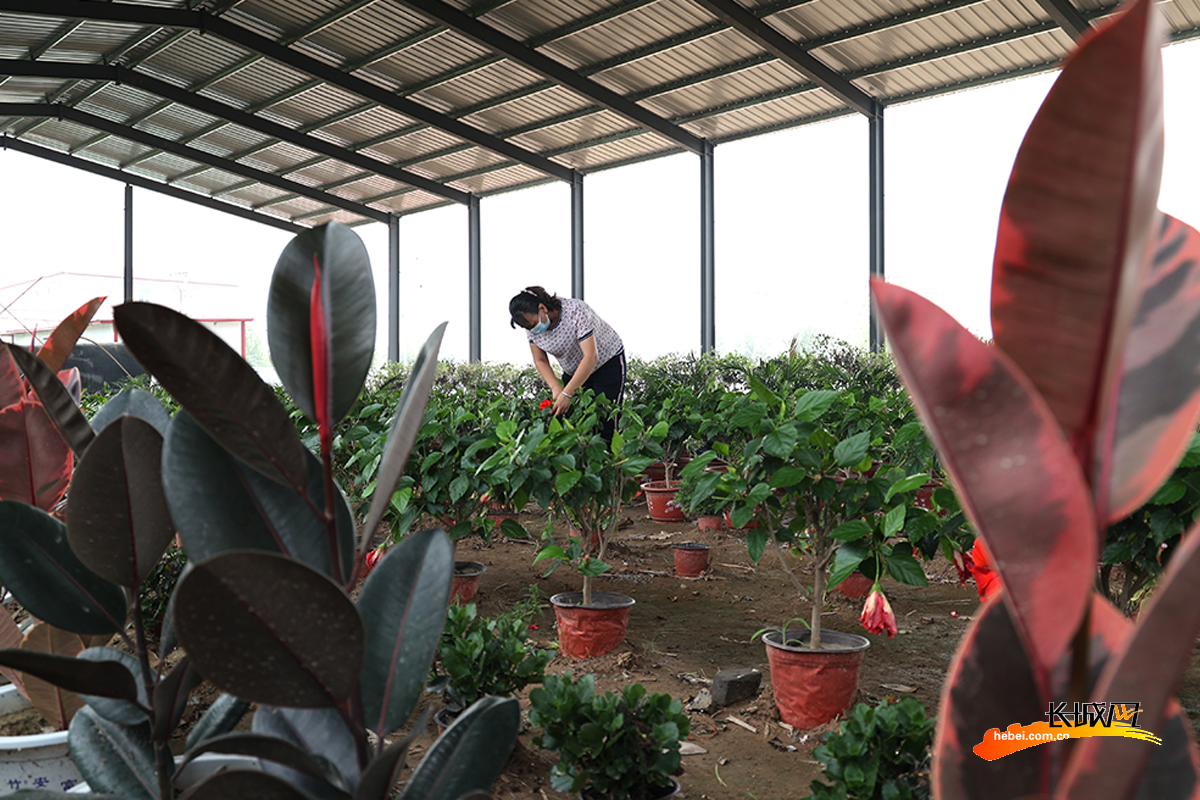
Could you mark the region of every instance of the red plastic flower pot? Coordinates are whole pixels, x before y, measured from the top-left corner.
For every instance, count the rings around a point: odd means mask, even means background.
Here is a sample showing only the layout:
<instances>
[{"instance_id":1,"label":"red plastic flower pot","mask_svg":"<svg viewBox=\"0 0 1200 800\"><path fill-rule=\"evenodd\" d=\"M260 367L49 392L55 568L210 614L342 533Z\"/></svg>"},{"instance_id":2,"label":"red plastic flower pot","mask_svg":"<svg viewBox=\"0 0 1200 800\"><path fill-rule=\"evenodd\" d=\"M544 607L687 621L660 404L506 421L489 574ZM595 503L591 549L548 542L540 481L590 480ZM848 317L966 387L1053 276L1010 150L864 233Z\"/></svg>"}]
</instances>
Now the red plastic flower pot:
<instances>
[{"instance_id":1,"label":"red plastic flower pot","mask_svg":"<svg viewBox=\"0 0 1200 800\"><path fill-rule=\"evenodd\" d=\"M707 567L710 545L692 542L686 542L673 545L675 569L675 574L680 577L699 577Z\"/></svg>"},{"instance_id":2,"label":"red plastic flower pot","mask_svg":"<svg viewBox=\"0 0 1200 800\"><path fill-rule=\"evenodd\" d=\"M811 631L788 631L786 645L779 630L764 634L775 702L783 721L797 728L810 729L831 721L849 709L856 693L859 670L870 641L859 635L823 630L821 634L822 649L814 650L807 647Z\"/></svg>"},{"instance_id":3,"label":"red plastic flower pot","mask_svg":"<svg viewBox=\"0 0 1200 800\"><path fill-rule=\"evenodd\" d=\"M461 604L469 603L475 596L478 590L480 577L486 570L486 566L480 562L456 561L454 565L450 602Z\"/></svg>"},{"instance_id":4,"label":"red plastic flower pot","mask_svg":"<svg viewBox=\"0 0 1200 800\"><path fill-rule=\"evenodd\" d=\"M835 588L848 598L854 599L866 597L874 584L873 580L862 573L856 571L849 576L835 587Z\"/></svg>"},{"instance_id":5,"label":"red plastic flower pot","mask_svg":"<svg viewBox=\"0 0 1200 800\"><path fill-rule=\"evenodd\" d=\"M701 515L696 518L698 530L722 530L724 527L724 521L723 516L719 515Z\"/></svg>"},{"instance_id":6,"label":"red plastic flower pot","mask_svg":"<svg viewBox=\"0 0 1200 800\"><path fill-rule=\"evenodd\" d=\"M675 503L675 497L678 491L679 484L675 482L658 481L645 483L640 487L647 497L649 513L652 519L659 522L682 522L687 520L683 508Z\"/></svg>"},{"instance_id":7,"label":"red plastic flower pot","mask_svg":"<svg viewBox=\"0 0 1200 800\"><path fill-rule=\"evenodd\" d=\"M627 596L609 592L593 592L591 605L582 606L582 592L566 592L554 595L550 598L555 610L561 651L565 655L572 658L584 658L602 655L614 649L624 640L635 599Z\"/></svg>"},{"instance_id":8,"label":"red plastic flower pot","mask_svg":"<svg viewBox=\"0 0 1200 800\"><path fill-rule=\"evenodd\" d=\"M736 528L732 523L730 517L730 511L726 510L724 513L724 521L727 527L728 527L732 530L747 530L759 528L759 523L753 519L741 528Z\"/></svg>"}]
</instances>

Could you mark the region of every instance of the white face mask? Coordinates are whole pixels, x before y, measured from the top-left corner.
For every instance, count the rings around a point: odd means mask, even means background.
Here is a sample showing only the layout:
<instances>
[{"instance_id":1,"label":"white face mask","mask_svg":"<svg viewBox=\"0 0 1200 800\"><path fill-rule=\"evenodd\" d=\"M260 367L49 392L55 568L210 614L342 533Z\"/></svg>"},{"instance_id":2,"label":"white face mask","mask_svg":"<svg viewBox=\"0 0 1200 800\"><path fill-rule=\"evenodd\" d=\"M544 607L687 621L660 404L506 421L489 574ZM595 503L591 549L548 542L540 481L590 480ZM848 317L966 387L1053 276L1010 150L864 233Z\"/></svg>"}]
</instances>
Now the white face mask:
<instances>
[{"instance_id":1,"label":"white face mask","mask_svg":"<svg viewBox=\"0 0 1200 800\"><path fill-rule=\"evenodd\" d=\"M541 313L539 309L539 323L529 330L534 334L539 334L543 333L548 329L550 324L549 319L545 321L541 321Z\"/></svg>"}]
</instances>

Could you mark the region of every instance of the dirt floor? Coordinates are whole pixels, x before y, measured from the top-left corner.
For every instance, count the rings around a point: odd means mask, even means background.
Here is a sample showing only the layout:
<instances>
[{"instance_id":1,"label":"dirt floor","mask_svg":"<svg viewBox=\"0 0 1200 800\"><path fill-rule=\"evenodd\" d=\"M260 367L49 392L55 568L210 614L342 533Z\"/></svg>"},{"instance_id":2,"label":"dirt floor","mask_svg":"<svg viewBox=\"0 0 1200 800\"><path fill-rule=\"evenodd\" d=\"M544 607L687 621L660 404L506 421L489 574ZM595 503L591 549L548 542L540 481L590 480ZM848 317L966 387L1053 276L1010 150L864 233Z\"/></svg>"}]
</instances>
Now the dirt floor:
<instances>
[{"instance_id":1,"label":"dirt floor","mask_svg":"<svg viewBox=\"0 0 1200 800\"><path fill-rule=\"evenodd\" d=\"M694 522L662 523L651 521L643 504L627 509L635 524L619 533L607 559L616 569L597 579L594 589L624 593L636 599L626 639L614 652L596 658L573 660L558 655L550 664L548 672L594 672L598 689L613 689L635 681L690 703L720 669L756 667L764 673L758 696L729 706L691 712L691 742L705 752L683 757L682 798L803 798L820 769L810 754L825 729L792 732L782 726L772 696L764 644L750 639L758 630L810 612L770 551L753 567L741 535L734 532L700 532ZM871 642L860 674L858 700L873 703L912 694L933 714L952 654L978 603L973 585L960 586L953 565L939 560L928 567L929 587L910 587L886 580L883 585L898 619L899 632L895 638L867 634L857 622L863 603L833 592L824 617L827 629L864 634ZM486 564L476 601L483 616L502 613L527 596L534 585L544 600L530 637L547 645L555 639L553 608L544 599L558 592L580 590L581 578L564 567L545 578L541 564L533 566L536 543L505 540L486 545L468 540L460 543L457 558ZM525 729L508 768L494 788L495 797L525 800L567 798L551 789L546 776L554 759L530 744L536 731ZM711 545L709 573L694 579L674 577L672 543L694 540ZM522 521L530 531L539 529L545 519L523 515ZM804 583L811 583L811 572L798 562ZM419 740L420 753L434 740Z\"/></svg>"}]
</instances>

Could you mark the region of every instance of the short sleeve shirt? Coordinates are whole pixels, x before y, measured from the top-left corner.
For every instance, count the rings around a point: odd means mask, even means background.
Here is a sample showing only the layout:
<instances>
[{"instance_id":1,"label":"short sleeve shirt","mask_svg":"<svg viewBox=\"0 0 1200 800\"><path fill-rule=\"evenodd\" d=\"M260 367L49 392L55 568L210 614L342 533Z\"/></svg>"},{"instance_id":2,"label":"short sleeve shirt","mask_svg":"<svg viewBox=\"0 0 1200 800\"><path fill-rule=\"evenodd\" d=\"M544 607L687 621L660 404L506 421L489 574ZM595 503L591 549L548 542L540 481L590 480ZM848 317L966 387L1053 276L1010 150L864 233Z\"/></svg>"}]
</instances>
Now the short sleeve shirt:
<instances>
[{"instance_id":1,"label":"short sleeve shirt","mask_svg":"<svg viewBox=\"0 0 1200 800\"><path fill-rule=\"evenodd\" d=\"M623 342L614 329L597 315L588 304L581 300L572 298L561 298L562 308L558 324L540 335L527 331L527 340L556 357L565 372L574 375L584 357L579 343L590 337L595 337L597 356L597 366L602 365L623 350Z\"/></svg>"}]
</instances>

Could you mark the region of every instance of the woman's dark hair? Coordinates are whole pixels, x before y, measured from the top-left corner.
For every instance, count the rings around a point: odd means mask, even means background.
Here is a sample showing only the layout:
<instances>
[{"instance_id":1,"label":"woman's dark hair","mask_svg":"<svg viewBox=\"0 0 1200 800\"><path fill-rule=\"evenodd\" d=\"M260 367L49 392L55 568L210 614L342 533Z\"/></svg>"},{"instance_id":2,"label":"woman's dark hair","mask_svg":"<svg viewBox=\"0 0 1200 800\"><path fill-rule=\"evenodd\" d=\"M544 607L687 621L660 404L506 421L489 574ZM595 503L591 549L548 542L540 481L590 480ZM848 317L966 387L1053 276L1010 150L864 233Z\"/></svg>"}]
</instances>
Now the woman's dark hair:
<instances>
[{"instance_id":1,"label":"woman's dark hair","mask_svg":"<svg viewBox=\"0 0 1200 800\"><path fill-rule=\"evenodd\" d=\"M541 286L532 286L525 289L510 300L509 309L511 318L510 327L525 327L520 323L524 322L523 315L528 314L538 315L538 304L544 304L549 311L561 311L561 300L555 295L551 295Z\"/></svg>"}]
</instances>

